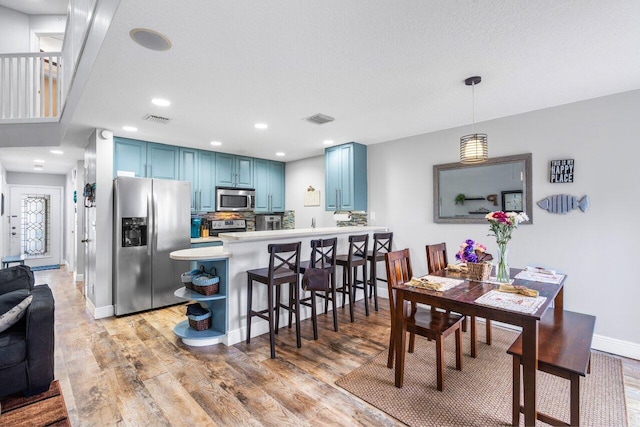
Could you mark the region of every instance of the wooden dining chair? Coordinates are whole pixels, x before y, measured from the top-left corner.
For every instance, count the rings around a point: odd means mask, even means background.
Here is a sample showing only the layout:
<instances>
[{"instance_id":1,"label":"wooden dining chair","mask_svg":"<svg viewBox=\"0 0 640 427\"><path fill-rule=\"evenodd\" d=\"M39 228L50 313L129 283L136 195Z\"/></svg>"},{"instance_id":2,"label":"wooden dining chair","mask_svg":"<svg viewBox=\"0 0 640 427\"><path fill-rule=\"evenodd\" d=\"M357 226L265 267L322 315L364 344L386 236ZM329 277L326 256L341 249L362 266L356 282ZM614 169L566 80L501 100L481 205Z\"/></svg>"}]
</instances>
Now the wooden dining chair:
<instances>
[{"instance_id":1,"label":"wooden dining chair","mask_svg":"<svg viewBox=\"0 0 640 427\"><path fill-rule=\"evenodd\" d=\"M426 246L427 264L429 274L446 269L448 262L446 246L445 242ZM471 330L471 356L475 358L477 355L477 335L476 316L470 316ZM490 319L486 319L485 328L486 326L486 341L487 345L491 345L491 323ZM463 331L467 332L466 317L465 315L463 326Z\"/></svg>"},{"instance_id":2,"label":"wooden dining chair","mask_svg":"<svg viewBox=\"0 0 640 427\"><path fill-rule=\"evenodd\" d=\"M409 352L413 352L415 344L415 334L434 340L436 344L437 389L442 392L444 381L444 339L455 332L456 362L456 370L462 370L462 349L461 326L463 316L456 314L437 311L422 310L413 302L409 316L405 318L406 330L410 333L409 346ZM393 368L393 359L395 338L394 333L395 305L395 291L394 287L410 281L413 276L409 248L385 254L389 300L391 315L391 330L389 344L388 368Z\"/></svg>"}]
</instances>

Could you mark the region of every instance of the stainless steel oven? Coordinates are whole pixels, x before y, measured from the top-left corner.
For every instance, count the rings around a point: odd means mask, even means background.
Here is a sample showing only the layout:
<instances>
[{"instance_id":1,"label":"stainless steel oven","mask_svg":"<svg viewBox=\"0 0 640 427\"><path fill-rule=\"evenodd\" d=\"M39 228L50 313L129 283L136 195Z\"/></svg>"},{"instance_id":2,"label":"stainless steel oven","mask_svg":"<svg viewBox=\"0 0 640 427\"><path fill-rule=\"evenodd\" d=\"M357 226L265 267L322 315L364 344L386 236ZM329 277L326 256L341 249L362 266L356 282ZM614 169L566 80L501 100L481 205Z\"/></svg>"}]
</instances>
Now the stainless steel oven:
<instances>
[{"instance_id":1,"label":"stainless steel oven","mask_svg":"<svg viewBox=\"0 0 640 427\"><path fill-rule=\"evenodd\" d=\"M231 211L235 212L240 211L253 211L255 206L255 190L253 189L228 187L216 187L216 211Z\"/></svg>"}]
</instances>

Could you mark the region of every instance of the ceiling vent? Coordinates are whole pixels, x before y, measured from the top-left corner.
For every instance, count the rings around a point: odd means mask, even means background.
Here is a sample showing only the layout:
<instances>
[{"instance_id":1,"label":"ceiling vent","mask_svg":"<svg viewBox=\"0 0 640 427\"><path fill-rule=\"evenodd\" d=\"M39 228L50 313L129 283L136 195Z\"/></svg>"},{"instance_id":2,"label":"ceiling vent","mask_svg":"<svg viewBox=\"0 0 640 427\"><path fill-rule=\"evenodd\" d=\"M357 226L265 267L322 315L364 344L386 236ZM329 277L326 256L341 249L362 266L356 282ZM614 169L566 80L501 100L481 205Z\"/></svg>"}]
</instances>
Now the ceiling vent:
<instances>
[{"instance_id":1,"label":"ceiling vent","mask_svg":"<svg viewBox=\"0 0 640 427\"><path fill-rule=\"evenodd\" d=\"M142 119L154 123L163 124L167 124L171 119L160 116L148 114Z\"/></svg>"},{"instance_id":2,"label":"ceiling vent","mask_svg":"<svg viewBox=\"0 0 640 427\"><path fill-rule=\"evenodd\" d=\"M304 119L305 120L319 125L334 121L335 119L333 117L319 113L314 115L313 115Z\"/></svg>"}]
</instances>

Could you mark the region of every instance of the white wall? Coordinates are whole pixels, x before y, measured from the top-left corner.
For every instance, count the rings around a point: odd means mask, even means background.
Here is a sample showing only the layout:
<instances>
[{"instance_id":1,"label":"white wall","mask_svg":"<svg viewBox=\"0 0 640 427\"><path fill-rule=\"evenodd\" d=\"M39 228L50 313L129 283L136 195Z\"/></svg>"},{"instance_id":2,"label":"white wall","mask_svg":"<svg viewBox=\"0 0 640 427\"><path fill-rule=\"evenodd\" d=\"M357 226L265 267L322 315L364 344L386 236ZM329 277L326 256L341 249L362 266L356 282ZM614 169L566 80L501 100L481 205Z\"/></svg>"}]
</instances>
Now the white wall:
<instances>
[{"instance_id":1,"label":"white wall","mask_svg":"<svg viewBox=\"0 0 640 427\"><path fill-rule=\"evenodd\" d=\"M0 6L0 54L5 53L21 53L29 51L29 16L15 10Z\"/></svg>"},{"instance_id":2,"label":"white wall","mask_svg":"<svg viewBox=\"0 0 640 427\"><path fill-rule=\"evenodd\" d=\"M30 42L31 51L35 52L39 51L39 44L38 35L59 33L64 34L66 22L66 15L30 15L29 18Z\"/></svg>"},{"instance_id":3,"label":"white wall","mask_svg":"<svg viewBox=\"0 0 640 427\"><path fill-rule=\"evenodd\" d=\"M515 267L540 264L553 267L568 274L564 296L564 309L592 314L597 317L594 347L640 359L640 313L638 309L637 246L640 236L636 218L640 208L640 193L636 180L638 143L637 126L640 109L640 90L475 124L477 131L489 134L489 156L494 157L526 153L533 153L533 203L553 194L590 195L591 207L587 212L573 211L565 215L551 214L534 205L534 225L521 225L510 242L510 264ZM410 247L416 273L426 273L425 244L446 241L451 259L463 239L471 238L486 244L492 254L497 252L496 240L488 235L488 224L437 224L433 222L433 165L458 161L459 137L468 133L468 128L457 128L368 146L368 206L372 225L387 225L394 232L394 248ZM287 209L296 210L296 216L305 215L301 200L290 186L316 184L324 170L322 158L287 163ZM553 185L547 181L549 160L575 158L575 183Z\"/></svg>"},{"instance_id":4,"label":"white wall","mask_svg":"<svg viewBox=\"0 0 640 427\"><path fill-rule=\"evenodd\" d=\"M295 224L296 228L307 228L311 226L312 218L316 217L316 227L323 227L336 226L332 216L333 212L325 212L325 182L324 155L311 158L287 163L285 170L285 210L295 210ZM309 186L313 186L316 190L320 191L320 206L304 206L304 196Z\"/></svg>"}]
</instances>

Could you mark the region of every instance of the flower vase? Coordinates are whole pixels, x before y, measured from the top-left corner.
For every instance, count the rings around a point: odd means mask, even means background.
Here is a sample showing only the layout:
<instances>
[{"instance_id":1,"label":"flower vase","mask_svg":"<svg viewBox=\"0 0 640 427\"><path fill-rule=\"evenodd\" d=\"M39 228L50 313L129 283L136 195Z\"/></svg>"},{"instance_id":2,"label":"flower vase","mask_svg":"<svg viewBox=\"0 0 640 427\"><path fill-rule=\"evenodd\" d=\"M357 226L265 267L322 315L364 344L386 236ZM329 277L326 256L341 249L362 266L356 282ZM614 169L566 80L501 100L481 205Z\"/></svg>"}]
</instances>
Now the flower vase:
<instances>
[{"instance_id":1,"label":"flower vase","mask_svg":"<svg viewBox=\"0 0 640 427\"><path fill-rule=\"evenodd\" d=\"M506 242L498 245L498 264L496 270L496 281L502 283L510 283L510 269L508 265L508 256L509 250L506 246Z\"/></svg>"}]
</instances>

